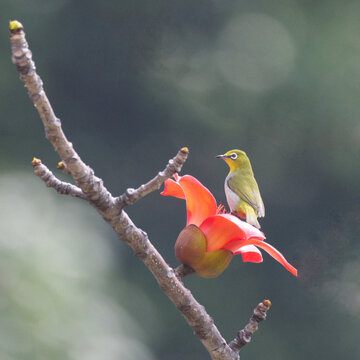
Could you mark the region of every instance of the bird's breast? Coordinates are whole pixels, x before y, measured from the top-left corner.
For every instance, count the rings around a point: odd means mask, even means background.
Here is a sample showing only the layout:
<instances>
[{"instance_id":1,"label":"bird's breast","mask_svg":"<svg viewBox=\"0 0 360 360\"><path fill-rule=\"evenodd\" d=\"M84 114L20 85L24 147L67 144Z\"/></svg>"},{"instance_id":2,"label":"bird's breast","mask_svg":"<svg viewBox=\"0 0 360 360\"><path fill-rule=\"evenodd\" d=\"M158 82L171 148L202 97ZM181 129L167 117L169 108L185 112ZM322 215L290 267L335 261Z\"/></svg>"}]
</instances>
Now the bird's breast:
<instances>
[{"instance_id":1,"label":"bird's breast","mask_svg":"<svg viewBox=\"0 0 360 360\"><path fill-rule=\"evenodd\" d=\"M225 185L224 183L226 197L228 205L229 205L231 212L232 212L236 211L238 207L240 202L240 198L236 193L232 191L228 185L228 181L231 176L230 174L225 180Z\"/></svg>"}]
</instances>

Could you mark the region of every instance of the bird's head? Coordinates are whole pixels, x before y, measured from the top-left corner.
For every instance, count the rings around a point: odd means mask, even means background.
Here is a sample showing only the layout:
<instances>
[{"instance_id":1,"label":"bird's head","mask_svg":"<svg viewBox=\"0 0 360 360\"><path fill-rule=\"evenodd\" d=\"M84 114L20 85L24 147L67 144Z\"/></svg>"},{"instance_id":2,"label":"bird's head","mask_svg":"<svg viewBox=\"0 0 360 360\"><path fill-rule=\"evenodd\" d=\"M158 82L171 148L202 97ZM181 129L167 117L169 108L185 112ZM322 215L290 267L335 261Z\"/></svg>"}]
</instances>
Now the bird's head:
<instances>
[{"instance_id":1,"label":"bird's head","mask_svg":"<svg viewBox=\"0 0 360 360\"><path fill-rule=\"evenodd\" d=\"M230 171L234 171L238 169L250 166L250 162L245 152L241 150L235 149L229 151L222 155L217 155L216 158L220 158L224 160L228 165L230 169Z\"/></svg>"}]
</instances>

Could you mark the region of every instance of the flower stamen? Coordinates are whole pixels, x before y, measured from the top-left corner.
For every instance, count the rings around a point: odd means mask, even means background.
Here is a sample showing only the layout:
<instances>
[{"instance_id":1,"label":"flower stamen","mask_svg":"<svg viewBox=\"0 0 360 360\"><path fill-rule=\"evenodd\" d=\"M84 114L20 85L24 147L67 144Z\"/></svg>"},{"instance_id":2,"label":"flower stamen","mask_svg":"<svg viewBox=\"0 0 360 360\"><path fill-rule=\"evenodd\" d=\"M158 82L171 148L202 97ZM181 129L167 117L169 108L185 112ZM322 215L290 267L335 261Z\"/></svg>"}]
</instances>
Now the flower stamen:
<instances>
[{"instance_id":1,"label":"flower stamen","mask_svg":"<svg viewBox=\"0 0 360 360\"><path fill-rule=\"evenodd\" d=\"M226 212L226 209L224 205L220 203L216 210L216 215L223 214L227 213Z\"/></svg>"}]
</instances>

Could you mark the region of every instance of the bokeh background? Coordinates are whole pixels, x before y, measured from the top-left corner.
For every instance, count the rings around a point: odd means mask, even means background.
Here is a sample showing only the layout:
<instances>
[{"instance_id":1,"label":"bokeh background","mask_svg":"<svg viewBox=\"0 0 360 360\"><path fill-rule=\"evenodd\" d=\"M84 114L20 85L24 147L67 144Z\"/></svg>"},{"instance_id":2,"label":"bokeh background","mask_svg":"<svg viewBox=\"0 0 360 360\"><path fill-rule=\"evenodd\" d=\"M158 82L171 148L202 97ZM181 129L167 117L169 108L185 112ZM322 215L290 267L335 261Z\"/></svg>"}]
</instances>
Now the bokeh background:
<instances>
[{"instance_id":1,"label":"bokeh background","mask_svg":"<svg viewBox=\"0 0 360 360\"><path fill-rule=\"evenodd\" d=\"M61 197L32 175L31 158L38 156L54 171L59 159L45 138L42 125L11 62L7 28L9 18L22 22L47 93L68 137L84 160L93 168L114 195L120 194L128 187L136 187L153 177L182 146L189 146L190 156L182 171L198 177L224 204L223 182L227 172L227 165L213 157L232 148L244 149L250 157L265 203L267 216L260 221L268 241L280 250L299 270L299 277L295 278L265 253L263 264L244 264L239 256L219 278L208 280L193 276L184 281L213 317L226 339L231 340L246 323L257 303L267 297L274 303L267 320L242 353L243 359L360 359L360 247L359 243L360 219L360 157L360 1L231 0L126 0L90 1L50 0L1 0L0 22L0 351L2 360L63 359L83 360L154 359L163 360L208 359L208 355L178 312L162 293L148 271L87 204L76 199ZM178 199L164 198L157 191L127 210L135 223L149 234L151 240L172 266L178 265L172 250L175 240L185 223L185 204Z\"/></svg>"}]
</instances>

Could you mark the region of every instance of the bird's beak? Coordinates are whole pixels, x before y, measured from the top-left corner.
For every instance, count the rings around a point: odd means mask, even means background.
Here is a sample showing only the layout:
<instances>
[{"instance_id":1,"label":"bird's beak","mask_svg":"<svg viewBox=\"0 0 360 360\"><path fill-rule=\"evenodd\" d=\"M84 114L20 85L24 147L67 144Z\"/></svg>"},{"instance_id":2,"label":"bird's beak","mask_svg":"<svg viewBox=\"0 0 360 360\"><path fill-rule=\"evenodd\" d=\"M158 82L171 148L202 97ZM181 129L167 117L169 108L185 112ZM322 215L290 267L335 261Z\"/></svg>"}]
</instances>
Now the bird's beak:
<instances>
[{"instance_id":1,"label":"bird's beak","mask_svg":"<svg viewBox=\"0 0 360 360\"><path fill-rule=\"evenodd\" d=\"M228 157L225 155L217 155L216 158L220 158L223 159Z\"/></svg>"}]
</instances>

